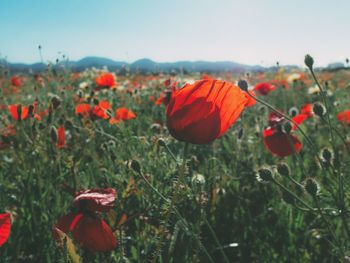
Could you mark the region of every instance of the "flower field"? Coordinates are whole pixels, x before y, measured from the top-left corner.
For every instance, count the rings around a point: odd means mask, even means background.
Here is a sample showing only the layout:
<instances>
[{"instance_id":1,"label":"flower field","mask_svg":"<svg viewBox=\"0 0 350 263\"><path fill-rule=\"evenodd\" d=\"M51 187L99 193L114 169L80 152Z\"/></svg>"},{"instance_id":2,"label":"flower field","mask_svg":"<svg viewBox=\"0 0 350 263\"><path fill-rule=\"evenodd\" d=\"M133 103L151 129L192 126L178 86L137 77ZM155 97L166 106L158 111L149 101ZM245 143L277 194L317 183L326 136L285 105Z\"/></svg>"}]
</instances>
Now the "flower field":
<instances>
[{"instance_id":1,"label":"flower field","mask_svg":"<svg viewBox=\"0 0 350 263\"><path fill-rule=\"evenodd\" d=\"M72 72L66 68L47 68L46 72L13 74L3 67L0 71L0 262L313 262L350 262L350 68L330 71L313 70L313 59L306 55L305 62L307 68L292 71L279 67L266 72L205 74L201 73L180 74L120 72L110 72L106 69L89 69L82 72Z\"/></svg>"}]
</instances>

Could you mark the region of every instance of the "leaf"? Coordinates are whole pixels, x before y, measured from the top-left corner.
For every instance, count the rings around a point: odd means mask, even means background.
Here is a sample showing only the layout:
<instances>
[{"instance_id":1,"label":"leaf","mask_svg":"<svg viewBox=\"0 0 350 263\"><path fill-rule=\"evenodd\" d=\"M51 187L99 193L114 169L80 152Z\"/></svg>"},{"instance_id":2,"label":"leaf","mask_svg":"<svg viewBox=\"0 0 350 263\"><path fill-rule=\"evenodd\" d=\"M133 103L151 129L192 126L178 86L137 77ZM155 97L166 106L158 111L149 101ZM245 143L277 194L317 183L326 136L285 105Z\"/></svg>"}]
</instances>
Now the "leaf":
<instances>
[{"instance_id":1,"label":"leaf","mask_svg":"<svg viewBox=\"0 0 350 263\"><path fill-rule=\"evenodd\" d=\"M118 226L118 227L122 225L126 222L128 218L127 214L123 213L119 221Z\"/></svg>"},{"instance_id":2,"label":"leaf","mask_svg":"<svg viewBox=\"0 0 350 263\"><path fill-rule=\"evenodd\" d=\"M135 179L132 177L130 177L128 181L127 187L126 188L122 194L122 198L125 198L129 196L133 191L135 183Z\"/></svg>"},{"instance_id":3,"label":"leaf","mask_svg":"<svg viewBox=\"0 0 350 263\"><path fill-rule=\"evenodd\" d=\"M65 246L67 249L68 254L70 257L73 263L80 263L82 262L81 258L76 251L75 245L74 244L70 237L68 236L62 231L57 228L54 229L54 230L58 235L60 239L60 243L61 245L65 244Z\"/></svg>"}]
</instances>

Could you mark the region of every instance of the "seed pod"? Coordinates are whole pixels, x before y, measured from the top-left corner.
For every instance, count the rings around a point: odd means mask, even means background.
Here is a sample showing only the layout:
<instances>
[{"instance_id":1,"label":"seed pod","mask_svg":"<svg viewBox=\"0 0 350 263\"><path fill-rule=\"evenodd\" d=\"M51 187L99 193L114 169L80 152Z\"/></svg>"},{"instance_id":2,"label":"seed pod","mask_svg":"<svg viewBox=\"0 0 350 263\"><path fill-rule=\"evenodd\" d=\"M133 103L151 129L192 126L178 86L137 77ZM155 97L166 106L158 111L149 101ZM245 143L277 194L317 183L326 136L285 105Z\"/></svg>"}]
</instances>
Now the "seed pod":
<instances>
[{"instance_id":1,"label":"seed pod","mask_svg":"<svg viewBox=\"0 0 350 263\"><path fill-rule=\"evenodd\" d=\"M326 114L326 110L325 106L321 103L319 102L317 102L313 104L313 111L317 116L322 117Z\"/></svg>"},{"instance_id":2,"label":"seed pod","mask_svg":"<svg viewBox=\"0 0 350 263\"><path fill-rule=\"evenodd\" d=\"M54 96L53 98L52 96L51 103L54 111L55 110L61 105L61 100L58 96Z\"/></svg>"},{"instance_id":3,"label":"seed pod","mask_svg":"<svg viewBox=\"0 0 350 263\"><path fill-rule=\"evenodd\" d=\"M320 155L321 159L322 159L327 162L332 162L332 161L334 157L333 151L331 149L327 148L323 148L320 153Z\"/></svg>"},{"instance_id":4,"label":"seed pod","mask_svg":"<svg viewBox=\"0 0 350 263\"><path fill-rule=\"evenodd\" d=\"M160 146L165 147L166 145L166 144L163 138L159 138L157 141L157 144Z\"/></svg>"},{"instance_id":5,"label":"seed pod","mask_svg":"<svg viewBox=\"0 0 350 263\"><path fill-rule=\"evenodd\" d=\"M291 117L295 117L299 112L299 110L295 107L293 107L289 109L289 114Z\"/></svg>"},{"instance_id":6,"label":"seed pod","mask_svg":"<svg viewBox=\"0 0 350 263\"><path fill-rule=\"evenodd\" d=\"M266 183L267 183L273 180L273 175L272 171L269 168L263 167L259 169L258 170L256 174L256 178L259 182Z\"/></svg>"},{"instance_id":7,"label":"seed pod","mask_svg":"<svg viewBox=\"0 0 350 263\"><path fill-rule=\"evenodd\" d=\"M277 164L277 169L276 167L278 174L280 174L282 176L290 176L291 172L290 173L290 169L288 165L289 164L287 164L283 162Z\"/></svg>"},{"instance_id":8,"label":"seed pod","mask_svg":"<svg viewBox=\"0 0 350 263\"><path fill-rule=\"evenodd\" d=\"M304 187L307 193L309 193L311 196L316 197L318 194L320 190L320 188L317 182L312 178L307 178L304 183Z\"/></svg>"},{"instance_id":9,"label":"seed pod","mask_svg":"<svg viewBox=\"0 0 350 263\"><path fill-rule=\"evenodd\" d=\"M136 173L140 173L141 171L141 167L138 161L134 160L130 160L132 161L128 161L128 165L129 169L131 169L135 171Z\"/></svg>"}]
</instances>

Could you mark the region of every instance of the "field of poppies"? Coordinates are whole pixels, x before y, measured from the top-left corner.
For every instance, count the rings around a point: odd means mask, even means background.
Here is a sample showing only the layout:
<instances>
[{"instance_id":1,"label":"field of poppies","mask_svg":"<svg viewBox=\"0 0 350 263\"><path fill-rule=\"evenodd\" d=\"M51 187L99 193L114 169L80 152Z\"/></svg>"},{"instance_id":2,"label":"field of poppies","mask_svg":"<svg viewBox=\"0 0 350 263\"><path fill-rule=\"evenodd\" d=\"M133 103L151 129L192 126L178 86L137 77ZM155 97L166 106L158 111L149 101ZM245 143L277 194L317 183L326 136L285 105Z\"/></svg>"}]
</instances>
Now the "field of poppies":
<instances>
[{"instance_id":1,"label":"field of poppies","mask_svg":"<svg viewBox=\"0 0 350 263\"><path fill-rule=\"evenodd\" d=\"M106 69L90 69L83 72L72 72L65 68L48 67L45 72L34 74L13 74L4 67L0 67L0 262L259 262L350 262L350 69L314 71L312 57L305 56L306 69L291 71L278 67L268 72L205 74L201 73L181 74L110 72Z\"/></svg>"}]
</instances>

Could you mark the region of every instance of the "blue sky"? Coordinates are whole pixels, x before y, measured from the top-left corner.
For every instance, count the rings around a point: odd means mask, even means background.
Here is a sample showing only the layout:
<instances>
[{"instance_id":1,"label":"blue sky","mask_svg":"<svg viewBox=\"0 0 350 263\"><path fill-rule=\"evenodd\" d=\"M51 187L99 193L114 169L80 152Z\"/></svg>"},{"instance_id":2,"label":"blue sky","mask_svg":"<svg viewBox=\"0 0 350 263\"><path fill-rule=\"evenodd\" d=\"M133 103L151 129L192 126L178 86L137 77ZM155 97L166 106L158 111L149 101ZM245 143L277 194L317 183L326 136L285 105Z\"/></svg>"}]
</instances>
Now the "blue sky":
<instances>
[{"instance_id":1,"label":"blue sky","mask_svg":"<svg viewBox=\"0 0 350 263\"><path fill-rule=\"evenodd\" d=\"M274 65L277 60L282 64L293 64L302 65L305 53L310 53L315 59L317 65L325 65L331 62L343 61L350 56L350 0L328 1L324 0L174 0L53 0L0 0L0 56L5 57L11 62L36 62L40 60L37 47L41 44L44 59L53 61L63 53L71 60L76 60L88 55L101 56L130 62L145 57L158 61L199 60L208 60L212 61L227 60L250 64Z\"/></svg>"}]
</instances>

